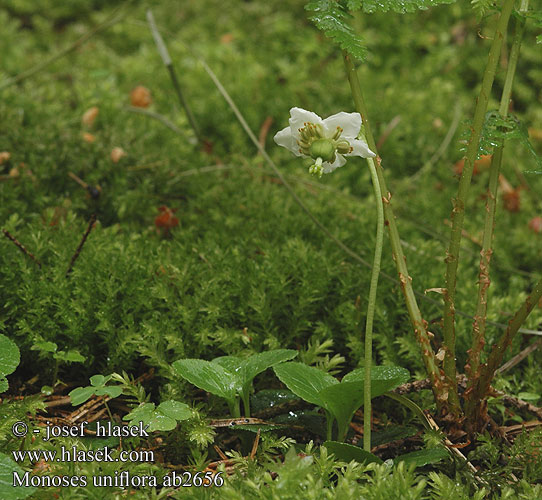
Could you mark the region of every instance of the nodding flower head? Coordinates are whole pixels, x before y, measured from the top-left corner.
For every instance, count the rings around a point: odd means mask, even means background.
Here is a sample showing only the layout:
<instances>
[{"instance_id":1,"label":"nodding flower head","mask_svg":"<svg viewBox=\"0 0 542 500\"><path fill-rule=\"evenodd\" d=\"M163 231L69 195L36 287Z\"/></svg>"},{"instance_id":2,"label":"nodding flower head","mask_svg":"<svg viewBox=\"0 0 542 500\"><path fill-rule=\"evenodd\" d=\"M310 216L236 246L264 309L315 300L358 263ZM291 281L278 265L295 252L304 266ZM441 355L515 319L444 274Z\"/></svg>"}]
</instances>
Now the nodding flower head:
<instances>
[{"instance_id":1,"label":"nodding flower head","mask_svg":"<svg viewBox=\"0 0 542 500\"><path fill-rule=\"evenodd\" d=\"M274 137L275 142L280 146L285 147L297 156L310 157L316 162L309 168L309 172L320 176L324 173L329 173L346 163L344 156L358 156L366 158L375 156L364 141L357 138L361 128L362 121L359 113L349 113L341 112L324 119L312 112L295 107L290 110L289 126L278 132Z\"/></svg>"}]
</instances>

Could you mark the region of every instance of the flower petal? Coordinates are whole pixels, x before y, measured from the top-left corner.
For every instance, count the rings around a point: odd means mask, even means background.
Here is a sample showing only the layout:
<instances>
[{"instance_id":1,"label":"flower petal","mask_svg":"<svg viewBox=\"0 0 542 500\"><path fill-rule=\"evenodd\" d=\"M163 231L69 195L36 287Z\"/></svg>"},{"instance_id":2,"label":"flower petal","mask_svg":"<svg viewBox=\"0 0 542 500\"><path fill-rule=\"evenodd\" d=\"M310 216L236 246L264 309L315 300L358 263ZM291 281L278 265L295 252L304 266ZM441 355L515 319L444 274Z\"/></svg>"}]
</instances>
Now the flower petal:
<instances>
[{"instance_id":1,"label":"flower petal","mask_svg":"<svg viewBox=\"0 0 542 500\"><path fill-rule=\"evenodd\" d=\"M276 144L283 147L287 149L297 156L304 156L301 152L296 140L293 136L290 127L287 127L282 130L276 133L274 137L274 140Z\"/></svg>"},{"instance_id":2,"label":"flower petal","mask_svg":"<svg viewBox=\"0 0 542 500\"><path fill-rule=\"evenodd\" d=\"M308 122L316 124L322 124L323 122L321 118L316 114L312 112L299 108L295 107L290 109L290 116L289 123L292 134L295 138L299 137L299 129L304 127L304 123Z\"/></svg>"},{"instance_id":3,"label":"flower petal","mask_svg":"<svg viewBox=\"0 0 542 500\"><path fill-rule=\"evenodd\" d=\"M336 158L334 162L333 163L325 162L323 164L323 172L326 173L330 173L336 169L342 166L346 163L346 160L343 155L337 154L336 153Z\"/></svg>"},{"instance_id":4,"label":"flower petal","mask_svg":"<svg viewBox=\"0 0 542 500\"><path fill-rule=\"evenodd\" d=\"M353 151L347 154L349 156L359 156L364 158L375 157L375 153L370 150L368 146L365 142L361 140L354 139L349 141Z\"/></svg>"},{"instance_id":5,"label":"flower petal","mask_svg":"<svg viewBox=\"0 0 542 500\"><path fill-rule=\"evenodd\" d=\"M328 137L334 134L338 126L343 129L342 137L348 140L355 139L359 133L362 123L361 115L358 113L353 113L339 112L323 120L324 128Z\"/></svg>"}]
</instances>

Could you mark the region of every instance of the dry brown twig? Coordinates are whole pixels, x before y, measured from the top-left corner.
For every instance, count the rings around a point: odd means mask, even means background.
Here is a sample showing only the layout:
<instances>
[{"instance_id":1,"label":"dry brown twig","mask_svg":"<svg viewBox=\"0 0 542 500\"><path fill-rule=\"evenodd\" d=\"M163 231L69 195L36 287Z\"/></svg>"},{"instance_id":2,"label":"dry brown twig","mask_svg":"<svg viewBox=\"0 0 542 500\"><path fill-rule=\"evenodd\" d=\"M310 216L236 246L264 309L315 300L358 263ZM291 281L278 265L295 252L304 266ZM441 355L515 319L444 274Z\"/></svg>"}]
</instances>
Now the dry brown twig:
<instances>
[{"instance_id":1,"label":"dry brown twig","mask_svg":"<svg viewBox=\"0 0 542 500\"><path fill-rule=\"evenodd\" d=\"M37 258L29 251L12 235L6 229L2 229L3 234L19 248L19 250L32 259L38 266L41 270L41 264Z\"/></svg>"}]
</instances>

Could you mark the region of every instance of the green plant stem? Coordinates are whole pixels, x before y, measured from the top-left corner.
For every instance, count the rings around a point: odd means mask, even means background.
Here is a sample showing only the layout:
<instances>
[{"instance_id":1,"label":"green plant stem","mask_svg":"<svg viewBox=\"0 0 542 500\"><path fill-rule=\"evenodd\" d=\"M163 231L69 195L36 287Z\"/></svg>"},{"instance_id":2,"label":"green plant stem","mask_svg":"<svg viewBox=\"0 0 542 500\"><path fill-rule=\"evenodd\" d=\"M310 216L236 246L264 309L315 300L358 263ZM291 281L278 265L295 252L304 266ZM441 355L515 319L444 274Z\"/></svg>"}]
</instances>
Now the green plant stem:
<instances>
[{"instance_id":1,"label":"green plant stem","mask_svg":"<svg viewBox=\"0 0 542 500\"><path fill-rule=\"evenodd\" d=\"M334 418L332 414L326 410L325 412L326 416L326 421L327 425L326 432L326 440L330 441L331 439L332 441L332 434Z\"/></svg>"},{"instance_id":2,"label":"green plant stem","mask_svg":"<svg viewBox=\"0 0 542 500\"><path fill-rule=\"evenodd\" d=\"M447 394L451 391L457 391L456 383L447 388L441 378L427 328L427 324L423 319L416 300L397 228L391 202L391 195L388 191L378 155L375 164L380 190L380 197L383 202L384 216L384 224L388 226L393 256L397 269L401 288L404 295L409 315L418 343L421 348L423 361L432 386L439 410L443 411L447 403ZM372 132L357 73L350 56L347 52L343 50L343 56L347 75L356 109L362 117L368 144L370 149L377 154L377 149Z\"/></svg>"},{"instance_id":3,"label":"green plant stem","mask_svg":"<svg viewBox=\"0 0 542 500\"><path fill-rule=\"evenodd\" d=\"M227 400L227 402L232 418L240 418L241 414L240 413L240 403L239 398L234 399L236 400Z\"/></svg>"},{"instance_id":4,"label":"green plant stem","mask_svg":"<svg viewBox=\"0 0 542 500\"><path fill-rule=\"evenodd\" d=\"M243 391L242 396L243 405L244 411L244 416L248 418L249 416L250 418L250 395L248 389L247 391Z\"/></svg>"},{"instance_id":5,"label":"green plant stem","mask_svg":"<svg viewBox=\"0 0 542 500\"><path fill-rule=\"evenodd\" d=\"M110 419L113 423L115 421L111 412L108 403L107 405L107 400L105 396L102 396L102 400L107 412Z\"/></svg>"},{"instance_id":6,"label":"green plant stem","mask_svg":"<svg viewBox=\"0 0 542 500\"><path fill-rule=\"evenodd\" d=\"M451 217L452 226L449 245L446 255L446 268L444 298L443 329L443 342L445 350L444 371L447 380L455 384L456 376L455 343L455 306L456 286L458 263L465 211L465 206L471 182L474 164L477 156L481 132L494 79L496 70L509 20L515 0L504 0L504 4L496 27L483 77L481 90L476 102L473 123L462 174L459 183L457 197L452 200L453 207ZM449 395L449 401L453 407L459 409L459 403L457 391L452 391Z\"/></svg>"},{"instance_id":7,"label":"green plant stem","mask_svg":"<svg viewBox=\"0 0 542 500\"><path fill-rule=\"evenodd\" d=\"M473 325L472 343L465 371L469 374L468 388L474 385L475 379L479 377L478 369L480 365L480 359L485 343L488 289L490 285L490 265L493 252L492 245L494 232L498 182L502 162L504 142L495 149L491 164L486 206L486 214L480 262L479 286L477 307ZM499 114L505 118L508 114L508 109L512 91L513 82L525 27L525 18L522 16L516 20L515 33L510 54L509 61L500 103ZM476 402L467 396L465 408L467 415L471 415ZM519 11L526 11L528 7L528 0L523 0Z\"/></svg>"},{"instance_id":8,"label":"green plant stem","mask_svg":"<svg viewBox=\"0 0 542 500\"><path fill-rule=\"evenodd\" d=\"M364 450L370 452L371 450L371 378L372 356L372 343L373 323L376 304L376 297L381 261L383 242L384 214L380 186L373 158L368 158L367 161L371 175L375 198L377 215L377 223L375 249L371 277L366 321L365 338L365 361L364 370L365 374L364 385Z\"/></svg>"}]
</instances>

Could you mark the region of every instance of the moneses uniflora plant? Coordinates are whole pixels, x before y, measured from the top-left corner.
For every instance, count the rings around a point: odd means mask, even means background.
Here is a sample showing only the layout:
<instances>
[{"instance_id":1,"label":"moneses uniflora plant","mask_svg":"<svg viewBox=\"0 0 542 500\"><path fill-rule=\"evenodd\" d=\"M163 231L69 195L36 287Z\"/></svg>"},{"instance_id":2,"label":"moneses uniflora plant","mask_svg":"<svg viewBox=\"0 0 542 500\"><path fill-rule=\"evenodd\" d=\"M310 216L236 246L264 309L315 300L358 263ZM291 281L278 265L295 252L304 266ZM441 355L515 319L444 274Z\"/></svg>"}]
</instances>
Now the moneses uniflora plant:
<instances>
[{"instance_id":1,"label":"moneses uniflora plant","mask_svg":"<svg viewBox=\"0 0 542 500\"><path fill-rule=\"evenodd\" d=\"M278 132L274 137L275 142L298 156L309 157L316 161L309 168L309 172L320 177L325 173L330 173L347 162L344 156L358 156L366 159L371 174L376 202L377 220L376 240L369 294L365 331L364 409L364 450L370 451L371 430L370 426L371 400L372 331L382 250L384 218L380 187L374 161L375 153L370 150L365 140L357 138L362 134L362 116L358 113L340 112L322 120L317 114L294 106L290 111L289 126Z\"/></svg>"},{"instance_id":2,"label":"moneses uniflora plant","mask_svg":"<svg viewBox=\"0 0 542 500\"><path fill-rule=\"evenodd\" d=\"M298 156L314 159L309 171L319 176L332 171L346 163L345 156L359 156L367 159L376 195L379 218L377 229L381 228L381 214L383 210L399 279L412 325L432 387L439 416L447 427L465 429L470 439L485 430L490 420L487 411L487 401L491 392L491 383L497 369L521 326L542 296L542 279L532 286L530 294L509 322L504 332L489 351L485 349L490 262L493 246L498 180L503 157L502 151L506 140L520 137L523 143L529 145L529 139L517 118L508 116L514 77L527 19L540 17L540 12L530 13L528 0L501 0L499 8L492 2L475 2L481 13L493 8L498 8L489 54L476 104L457 195L453 200L452 226L446 258L445 282L442 288L443 306L442 344L438 356L426 322L423 318L413 289L382 168L368 119L363 92L353 60L364 61L367 53L363 41L348 24L349 10L370 14L377 11L405 13L454 0L424 0L371 2L358 0L310 0L305 7L315 25L341 48L348 82L357 113L339 113L323 120L316 114L297 108L291 108L290 126L276 134L275 142ZM478 298L467 361L464 370L468 378L467 388L461 401L457 385L455 314L457 272L467 203L474 163L481 154L492 154L480 266ZM377 276L380 263L380 244L378 233L373 267L365 339L365 376L369 384L371 359L370 344ZM488 113L488 107L501 52L505 49L508 40L510 48L499 109ZM370 396L365 393L364 449L368 450L370 428L368 424ZM506 37L512 16L516 23L514 36ZM491 127L490 116L496 116L500 125ZM361 126L360 117L364 123L363 138L359 138ZM539 166L542 160L535 154ZM490 151L483 145L491 144Z\"/></svg>"}]
</instances>

